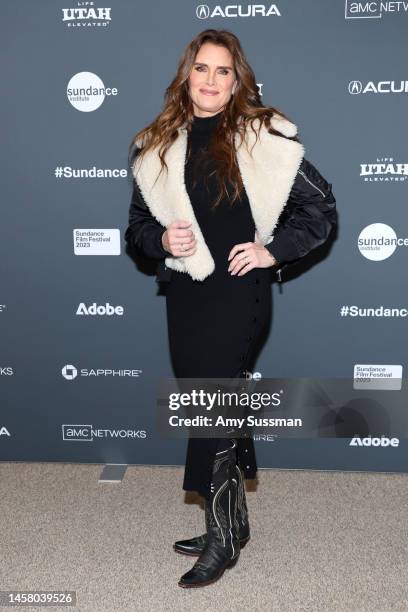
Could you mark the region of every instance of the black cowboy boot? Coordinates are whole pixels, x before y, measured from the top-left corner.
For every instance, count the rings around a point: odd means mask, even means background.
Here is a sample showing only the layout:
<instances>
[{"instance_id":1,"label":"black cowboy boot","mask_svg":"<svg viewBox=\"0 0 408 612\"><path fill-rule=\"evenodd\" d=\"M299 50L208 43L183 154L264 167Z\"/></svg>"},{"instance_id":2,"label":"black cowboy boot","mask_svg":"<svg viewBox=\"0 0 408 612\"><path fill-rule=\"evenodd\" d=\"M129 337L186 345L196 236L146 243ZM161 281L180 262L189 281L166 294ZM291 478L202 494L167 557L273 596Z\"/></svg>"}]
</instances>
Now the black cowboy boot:
<instances>
[{"instance_id":1,"label":"black cowboy boot","mask_svg":"<svg viewBox=\"0 0 408 612\"><path fill-rule=\"evenodd\" d=\"M191 569L180 578L179 586L186 588L204 586L214 582L220 578L227 567L232 567L237 562L240 552L240 547L238 535L236 514L237 506L237 481L233 477L235 473L236 453L236 441L231 439L231 448L217 452L215 458L213 467L210 498L205 504L206 540L204 547L199 557Z\"/></svg>"},{"instance_id":2,"label":"black cowboy boot","mask_svg":"<svg viewBox=\"0 0 408 612\"><path fill-rule=\"evenodd\" d=\"M240 543L241 550L250 539L250 529L248 519L248 512L245 493L244 480L242 469L238 464L235 464L235 473L233 477L237 482L238 487L237 494L237 510L236 514L237 520L237 530ZM206 540L206 534L203 534L189 539L177 541L174 543L173 547L176 552L187 555L194 556L200 555L204 548Z\"/></svg>"}]
</instances>

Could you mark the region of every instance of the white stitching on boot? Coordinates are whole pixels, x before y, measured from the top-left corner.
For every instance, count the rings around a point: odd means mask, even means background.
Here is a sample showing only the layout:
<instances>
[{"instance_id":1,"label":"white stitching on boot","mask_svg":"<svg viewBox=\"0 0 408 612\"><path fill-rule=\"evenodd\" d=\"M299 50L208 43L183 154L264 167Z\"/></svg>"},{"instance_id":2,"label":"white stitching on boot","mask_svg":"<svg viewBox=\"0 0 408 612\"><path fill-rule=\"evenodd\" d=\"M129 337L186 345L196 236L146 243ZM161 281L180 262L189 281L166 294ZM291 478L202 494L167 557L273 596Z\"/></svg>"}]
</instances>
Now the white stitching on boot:
<instances>
[{"instance_id":1,"label":"white stitching on boot","mask_svg":"<svg viewBox=\"0 0 408 612\"><path fill-rule=\"evenodd\" d=\"M213 511L213 515L216 521L222 537L223 541L223 545L225 548L225 535L227 534L224 534L222 526L221 526L219 518L218 518L215 506L217 501L220 494L225 488L228 484L228 480L226 480L219 488L215 496L214 497L212 507Z\"/></svg>"}]
</instances>

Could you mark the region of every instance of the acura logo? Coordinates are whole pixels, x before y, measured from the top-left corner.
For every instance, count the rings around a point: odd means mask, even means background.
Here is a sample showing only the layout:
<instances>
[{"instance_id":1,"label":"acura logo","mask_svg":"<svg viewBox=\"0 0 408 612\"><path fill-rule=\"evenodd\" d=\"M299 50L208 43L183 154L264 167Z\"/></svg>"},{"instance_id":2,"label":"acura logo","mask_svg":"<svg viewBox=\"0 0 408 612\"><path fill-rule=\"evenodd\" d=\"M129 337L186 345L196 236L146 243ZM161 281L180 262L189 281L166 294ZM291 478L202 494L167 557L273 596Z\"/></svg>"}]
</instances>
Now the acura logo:
<instances>
[{"instance_id":1,"label":"acura logo","mask_svg":"<svg viewBox=\"0 0 408 612\"><path fill-rule=\"evenodd\" d=\"M379 82L368 81L363 87L361 81L354 80L349 82L348 88L349 94L374 93L384 94L393 93L408 93L408 80L394 81L377 81Z\"/></svg>"},{"instance_id":2,"label":"acura logo","mask_svg":"<svg viewBox=\"0 0 408 612\"><path fill-rule=\"evenodd\" d=\"M360 94L362 90L362 85L361 81L350 81L348 89L350 94Z\"/></svg>"},{"instance_id":3,"label":"acura logo","mask_svg":"<svg viewBox=\"0 0 408 612\"><path fill-rule=\"evenodd\" d=\"M208 6L209 5L199 5L196 9L196 14L197 18L202 19L206 19L208 18L210 14L210 10Z\"/></svg>"},{"instance_id":4,"label":"acura logo","mask_svg":"<svg viewBox=\"0 0 408 612\"><path fill-rule=\"evenodd\" d=\"M216 17L224 18L251 17L257 17L282 16L276 4L264 5L266 4L232 4L224 6L217 5L210 11L209 5L198 5L196 9L196 15L198 19L206 19Z\"/></svg>"}]
</instances>

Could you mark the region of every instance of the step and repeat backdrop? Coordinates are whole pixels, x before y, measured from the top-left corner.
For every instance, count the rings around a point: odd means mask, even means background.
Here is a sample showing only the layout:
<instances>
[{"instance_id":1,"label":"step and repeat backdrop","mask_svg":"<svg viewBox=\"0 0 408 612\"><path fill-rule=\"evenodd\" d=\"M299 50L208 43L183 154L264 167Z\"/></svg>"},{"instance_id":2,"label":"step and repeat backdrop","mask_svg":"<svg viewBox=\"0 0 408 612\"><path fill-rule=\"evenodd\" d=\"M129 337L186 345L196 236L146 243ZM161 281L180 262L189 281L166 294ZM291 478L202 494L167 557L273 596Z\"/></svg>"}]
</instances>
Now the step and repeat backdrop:
<instances>
[{"instance_id":1,"label":"step and repeat backdrop","mask_svg":"<svg viewBox=\"0 0 408 612\"><path fill-rule=\"evenodd\" d=\"M281 0L271 3L199 4L186 0L145 2L45 0L37 2L3 0L1 9L2 105L2 163L0 327L0 460L173 465L184 465L186 440L162 435L156 424L158 382L173 377L168 345L164 283L156 282L154 261L138 261L128 253L124 239L132 190L132 178L127 155L132 136L158 115L184 46L199 32L208 28L225 28L239 36L265 103L281 108L297 126L307 157L332 185L339 213L339 227L328 243L290 270L281 285L272 275L273 313L271 328L247 380L278 378L299 386L292 416L301 416L305 424L302 436L281 428L253 432L259 467L351 470L408 471L406 386L408 305L407 121L408 75L406 64L407 3L391 1Z\"/></svg>"}]
</instances>

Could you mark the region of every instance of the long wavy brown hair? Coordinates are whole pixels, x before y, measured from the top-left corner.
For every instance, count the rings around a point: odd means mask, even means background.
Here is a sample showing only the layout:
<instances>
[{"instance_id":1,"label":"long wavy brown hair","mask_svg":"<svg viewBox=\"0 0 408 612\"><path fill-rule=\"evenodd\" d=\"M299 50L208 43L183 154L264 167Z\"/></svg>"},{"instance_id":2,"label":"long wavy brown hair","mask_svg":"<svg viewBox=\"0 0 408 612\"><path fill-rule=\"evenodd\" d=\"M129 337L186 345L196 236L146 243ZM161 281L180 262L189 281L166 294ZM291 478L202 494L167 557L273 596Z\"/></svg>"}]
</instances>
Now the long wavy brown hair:
<instances>
[{"instance_id":1,"label":"long wavy brown hair","mask_svg":"<svg viewBox=\"0 0 408 612\"><path fill-rule=\"evenodd\" d=\"M178 128L185 127L190 131L194 116L193 104L189 92L188 80L197 54L202 45L207 42L223 46L231 53L237 82L235 91L226 105L218 122L208 145L208 154L215 163L215 171L219 194L212 206L217 207L223 196L232 196L231 204L241 197L243 185L235 153L234 134L238 131L242 141L249 123L258 140L258 134L253 125L254 119L260 119L259 130L264 124L270 134L283 135L271 126L270 120L273 115L277 115L290 121L289 117L276 107L263 105L256 82L254 73L246 58L238 38L231 32L227 30L206 29L200 33L188 44L180 58L176 74L166 91L163 109L154 121L141 130L133 137L129 150L135 152L137 139L142 139L143 145L137 156L141 157L148 151L157 147L161 165L159 177L164 168L168 169L165 159L166 152L178 136ZM228 192L227 183L233 186L232 194ZM133 158L131 152L129 158L131 164ZM298 140L297 135L291 139Z\"/></svg>"}]
</instances>

